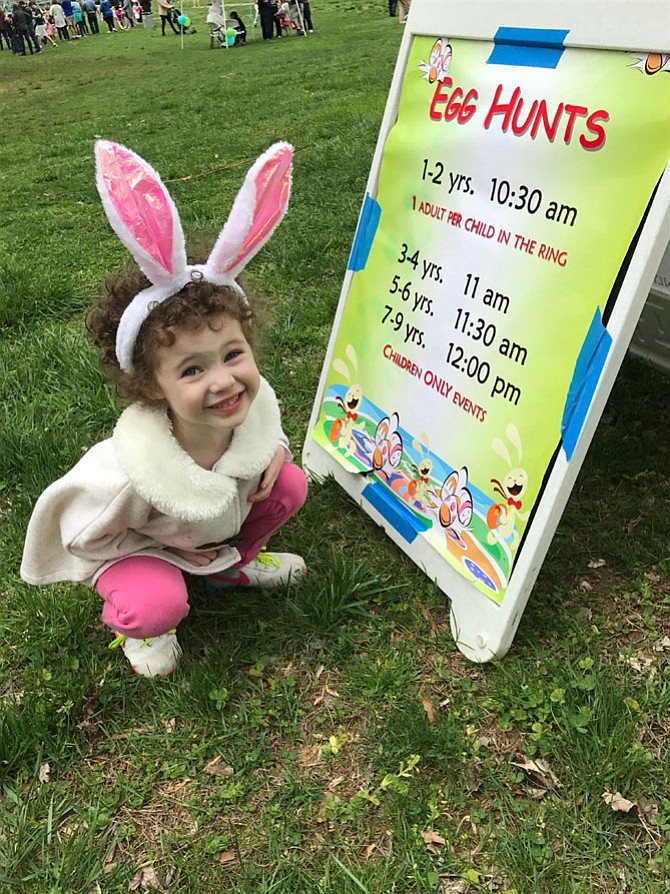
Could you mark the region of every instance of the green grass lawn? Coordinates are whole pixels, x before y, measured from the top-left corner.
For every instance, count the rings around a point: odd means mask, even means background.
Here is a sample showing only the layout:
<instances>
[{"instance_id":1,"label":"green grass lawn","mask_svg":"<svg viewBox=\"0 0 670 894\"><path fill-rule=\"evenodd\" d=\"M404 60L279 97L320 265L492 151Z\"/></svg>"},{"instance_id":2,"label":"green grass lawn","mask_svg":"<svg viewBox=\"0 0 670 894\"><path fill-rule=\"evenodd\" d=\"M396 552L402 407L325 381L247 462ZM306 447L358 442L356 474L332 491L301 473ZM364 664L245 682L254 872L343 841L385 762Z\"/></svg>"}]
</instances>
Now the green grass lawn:
<instances>
[{"instance_id":1,"label":"green grass lawn","mask_svg":"<svg viewBox=\"0 0 670 894\"><path fill-rule=\"evenodd\" d=\"M250 289L266 294L273 318L260 363L283 402L285 427L300 454L402 32L382 0L313 2L314 35L262 42L257 28L246 48L210 50L204 9L184 8L198 32L183 39L143 29L71 42L32 58L0 53L0 107L3 133L0 181L0 533L4 550L0 574L0 893L5 894L116 894L153 889L190 894L346 894L515 892L519 894L653 894L670 891L670 462L668 379L633 359L625 362L507 658L484 666L469 665L452 643L446 599L332 481L312 486L306 509L276 537L276 546L303 553L311 569L305 585L289 593L238 592L215 601L194 585L191 614L179 630L186 657L173 679L155 682L135 677L117 652L110 652L97 594L72 584L30 588L17 576L25 527L36 496L111 429L119 411L84 336L83 316L104 277L128 256L105 220L94 184L93 143L98 136L126 143L152 163L169 184L187 230L215 238L250 163L273 141L284 138L296 146L293 199L287 219L247 271ZM635 803L627 813L602 798L608 791Z\"/></svg>"}]
</instances>

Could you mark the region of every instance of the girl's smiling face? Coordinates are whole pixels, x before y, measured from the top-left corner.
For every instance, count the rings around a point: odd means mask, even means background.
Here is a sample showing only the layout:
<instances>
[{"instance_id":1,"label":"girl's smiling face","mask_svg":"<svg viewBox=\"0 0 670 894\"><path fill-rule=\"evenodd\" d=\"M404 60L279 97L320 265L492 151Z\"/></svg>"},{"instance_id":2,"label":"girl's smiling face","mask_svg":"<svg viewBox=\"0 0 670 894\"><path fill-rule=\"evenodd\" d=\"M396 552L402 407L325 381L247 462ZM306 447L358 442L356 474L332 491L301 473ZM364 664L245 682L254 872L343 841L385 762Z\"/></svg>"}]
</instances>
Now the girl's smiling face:
<instances>
[{"instance_id":1,"label":"girl's smiling face","mask_svg":"<svg viewBox=\"0 0 670 894\"><path fill-rule=\"evenodd\" d=\"M155 381L157 388L157 397L164 399L168 405L175 437L187 452L207 450L223 453L231 441L233 430L243 423L258 392L260 377L252 350L244 335L240 322L227 314L221 314L197 329L174 329L175 341L172 345L158 347L155 352Z\"/></svg>"}]
</instances>

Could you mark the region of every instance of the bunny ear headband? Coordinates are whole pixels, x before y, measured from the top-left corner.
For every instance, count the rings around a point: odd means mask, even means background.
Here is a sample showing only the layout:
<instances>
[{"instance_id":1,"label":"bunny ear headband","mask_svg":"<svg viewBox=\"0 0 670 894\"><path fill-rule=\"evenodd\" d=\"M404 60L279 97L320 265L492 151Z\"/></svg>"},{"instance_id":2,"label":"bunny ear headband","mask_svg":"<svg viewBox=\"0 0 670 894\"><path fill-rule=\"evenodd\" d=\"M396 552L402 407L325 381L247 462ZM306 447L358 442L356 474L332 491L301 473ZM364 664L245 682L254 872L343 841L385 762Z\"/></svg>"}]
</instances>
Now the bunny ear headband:
<instances>
[{"instance_id":1,"label":"bunny ear headband","mask_svg":"<svg viewBox=\"0 0 670 894\"><path fill-rule=\"evenodd\" d=\"M184 236L176 206L157 172L137 154L117 143L100 140L95 145L97 187L110 224L152 284L135 296L122 315L116 336L116 353L121 369L131 372L134 345L141 326L153 307L179 292L188 282L199 277L215 285L230 285L246 299L235 278L271 236L283 217L287 208L291 185L292 146L284 142L276 143L260 156L248 172L227 220L205 264L187 265Z\"/></svg>"}]
</instances>

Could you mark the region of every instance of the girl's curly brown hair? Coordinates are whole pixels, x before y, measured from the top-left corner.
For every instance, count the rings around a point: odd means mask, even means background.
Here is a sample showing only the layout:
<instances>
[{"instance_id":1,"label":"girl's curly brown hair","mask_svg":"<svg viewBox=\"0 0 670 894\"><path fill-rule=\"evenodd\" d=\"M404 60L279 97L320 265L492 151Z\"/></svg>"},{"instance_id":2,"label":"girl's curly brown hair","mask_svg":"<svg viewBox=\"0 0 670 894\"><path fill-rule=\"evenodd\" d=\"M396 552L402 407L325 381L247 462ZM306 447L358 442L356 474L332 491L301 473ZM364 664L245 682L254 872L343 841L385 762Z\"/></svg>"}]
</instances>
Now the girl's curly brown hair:
<instances>
[{"instance_id":1,"label":"girl's curly brown hair","mask_svg":"<svg viewBox=\"0 0 670 894\"><path fill-rule=\"evenodd\" d=\"M92 343L101 350L100 362L109 380L122 400L155 406L161 403L155 396L154 359L157 347L172 345L176 341L175 328L197 329L224 313L239 321L246 339L253 348L256 325L256 314L233 287L214 285L201 279L190 282L179 292L154 307L142 324L133 351L133 370L127 373L120 368L116 355L116 335L121 316L134 297L152 284L136 266L132 265L107 279L103 285L103 295L88 313L86 324ZM190 263L203 263L204 257Z\"/></svg>"}]
</instances>

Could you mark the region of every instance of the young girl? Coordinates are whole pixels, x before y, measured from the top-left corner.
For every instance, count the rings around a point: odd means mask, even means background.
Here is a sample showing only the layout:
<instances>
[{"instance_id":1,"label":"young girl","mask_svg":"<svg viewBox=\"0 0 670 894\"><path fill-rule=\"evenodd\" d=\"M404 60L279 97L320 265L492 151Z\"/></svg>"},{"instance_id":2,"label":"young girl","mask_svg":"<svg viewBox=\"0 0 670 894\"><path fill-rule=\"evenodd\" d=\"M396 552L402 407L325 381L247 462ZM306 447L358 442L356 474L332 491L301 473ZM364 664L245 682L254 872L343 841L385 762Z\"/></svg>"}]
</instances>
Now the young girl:
<instances>
[{"instance_id":1,"label":"young girl","mask_svg":"<svg viewBox=\"0 0 670 894\"><path fill-rule=\"evenodd\" d=\"M56 48L58 45L55 40L55 36L56 28L53 16L49 15L45 23L45 39L50 43L52 47ZM37 30L38 25L36 28L36 33L40 34Z\"/></svg>"},{"instance_id":2,"label":"young girl","mask_svg":"<svg viewBox=\"0 0 670 894\"><path fill-rule=\"evenodd\" d=\"M257 370L251 343L255 317L236 277L272 234L286 211L290 190L292 147L277 142L251 168L211 253L204 264L188 265L178 213L159 175L143 160L119 144L100 141L96 145L97 185L110 223L142 269L107 282L107 294L88 319L94 342L102 349L102 361L121 394L132 401L120 417L111 438L94 445L70 472L47 488L37 502L28 529L20 575L33 585L68 580L94 586L104 601L102 616L136 672L149 677L171 674L181 653L174 630L190 609L183 571L206 576L215 587L251 586L274 587L299 581L306 571L300 556L261 551L268 538L303 505L306 495L306 476L291 460L274 392Z\"/></svg>"},{"instance_id":3,"label":"young girl","mask_svg":"<svg viewBox=\"0 0 670 894\"><path fill-rule=\"evenodd\" d=\"M235 43L242 45L246 44L247 30L245 25L236 11L231 11L228 16L232 21L232 25L236 32Z\"/></svg>"}]
</instances>

